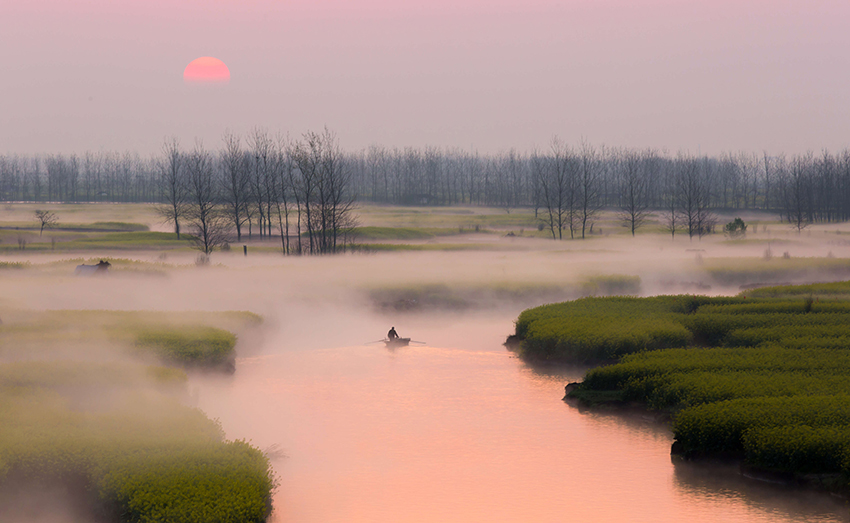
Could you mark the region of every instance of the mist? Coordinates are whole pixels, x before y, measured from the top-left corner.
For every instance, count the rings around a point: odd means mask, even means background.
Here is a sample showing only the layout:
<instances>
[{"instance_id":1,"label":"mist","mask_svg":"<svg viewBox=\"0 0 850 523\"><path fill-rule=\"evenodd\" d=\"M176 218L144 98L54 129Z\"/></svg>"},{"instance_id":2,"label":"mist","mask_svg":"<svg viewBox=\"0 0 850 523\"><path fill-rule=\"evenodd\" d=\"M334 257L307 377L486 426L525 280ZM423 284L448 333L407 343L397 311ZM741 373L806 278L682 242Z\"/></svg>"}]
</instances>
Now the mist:
<instances>
[{"instance_id":1,"label":"mist","mask_svg":"<svg viewBox=\"0 0 850 523\"><path fill-rule=\"evenodd\" d=\"M197 266L193 252L121 251L121 257L133 263L115 264L107 276L75 278L68 254L11 252L0 260L29 263L28 268L0 272L4 291L0 303L3 325L22 325L52 311L130 311L207 316L224 311L249 311L263 316L263 325L238 330L236 369L233 374L187 370L189 378L167 393L219 420L227 439L246 439L267 452L280 484L274 499L274 522L349 521L515 521L530 511L540 521L557 521L565 513L592 519L595 511L558 499L557 479L573 469L620 470L627 458L629 482L654 484L674 473L667 457L671 437L668 428L579 413L560 401L565 383L582 378L584 367L537 369L524 364L502 346L518 314L527 307L584 296L622 294L646 296L664 293L737 294L754 285L836 280L850 276L850 243L841 240L839 225L815 225L801 234L775 222L748 235L747 241L731 241L716 235L693 240L656 234L595 236L587 240L554 242L539 238L473 233L439 240L460 249L341 254L333 256L286 256L261 250L264 241L250 241L247 257L239 250L213 253L209 265ZM98 327L69 323L59 340L45 341L33 336L27 358L20 351L0 350L1 361L98 361L114 369L139 361L137 355L114 350L115 341L104 335L101 343L74 343L75 333ZM91 521L77 498L52 488L29 490L8 514L12 521ZM706 510L696 521L712 521L694 476L677 470L675 489L634 501L637 512L673 522L682 516L679 496ZM90 411L130 409L141 414L142 403L125 403L121 398L164 394L161 389L127 378L106 400L65 389L74 408ZM581 448L603 439L602 449L632 447L614 462L594 452L588 462L579 462L572 446L555 443L559 431L591 434ZM816 513L830 521L833 508L819 498L779 507L783 521L800 521ZM768 492L745 493L723 498L733 512L757 519ZM391 325L418 344L388 351L380 342ZM516 478L542 498L542 504L504 503L517 492ZM600 492L580 491L601 503L607 503ZM424 492L433 505L416 504Z\"/></svg>"}]
</instances>

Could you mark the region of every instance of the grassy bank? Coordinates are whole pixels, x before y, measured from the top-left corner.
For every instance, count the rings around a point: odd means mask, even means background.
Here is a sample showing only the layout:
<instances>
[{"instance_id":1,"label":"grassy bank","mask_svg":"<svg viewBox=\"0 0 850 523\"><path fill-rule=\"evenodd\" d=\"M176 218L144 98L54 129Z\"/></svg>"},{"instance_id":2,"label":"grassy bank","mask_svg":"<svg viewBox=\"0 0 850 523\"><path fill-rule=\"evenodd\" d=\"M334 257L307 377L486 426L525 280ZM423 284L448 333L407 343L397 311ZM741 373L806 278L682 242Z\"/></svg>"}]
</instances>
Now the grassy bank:
<instances>
[{"instance_id":1,"label":"grassy bank","mask_svg":"<svg viewBox=\"0 0 850 523\"><path fill-rule=\"evenodd\" d=\"M227 441L217 421L208 419L200 410L185 405L187 376L182 368L232 369L236 334L261 322L259 317L247 312L213 313L168 313L120 311L39 311L4 310L0 339L0 490L26 489L28 485L59 485L68 490L97 519L127 522L262 522L269 516L274 480L268 458L245 441Z\"/></svg>"},{"instance_id":2,"label":"grassy bank","mask_svg":"<svg viewBox=\"0 0 850 523\"><path fill-rule=\"evenodd\" d=\"M526 310L518 318L516 333L521 340L520 350L524 358L551 362L617 360L616 364L593 368L569 395L592 402L638 402L673 415L674 449L686 457L721 456L743 459L750 466L799 478L813 478L844 488L850 484L850 308L850 282L807 286L768 288L732 298L665 296L649 298L592 298Z\"/></svg>"},{"instance_id":3,"label":"grassy bank","mask_svg":"<svg viewBox=\"0 0 850 523\"><path fill-rule=\"evenodd\" d=\"M484 283L447 284L431 283L376 287L368 291L369 298L376 309L387 311L420 311L483 309L509 305L552 302L582 296L599 295L636 294L640 291L641 281L638 276L616 275L593 276L572 284L560 284L504 281L491 281Z\"/></svg>"}]
</instances>

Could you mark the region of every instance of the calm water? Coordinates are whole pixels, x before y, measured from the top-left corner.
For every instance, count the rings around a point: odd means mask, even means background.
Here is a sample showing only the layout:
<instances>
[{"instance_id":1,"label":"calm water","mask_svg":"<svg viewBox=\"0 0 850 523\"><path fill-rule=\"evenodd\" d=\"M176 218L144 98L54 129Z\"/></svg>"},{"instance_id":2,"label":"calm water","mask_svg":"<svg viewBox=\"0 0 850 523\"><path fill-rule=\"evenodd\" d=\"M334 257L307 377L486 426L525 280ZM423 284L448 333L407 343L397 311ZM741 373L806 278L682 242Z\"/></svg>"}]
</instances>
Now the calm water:
<instances>
[{"instance_id":1,"label":"calm water","mask_svg":"<svg viewBox=\"0 0 850 523\"><path fill-rule=\"evenodd\" d=\"M229 379L195 377L192 384L202 410L220 419L229 438L246 438L264 449L273 446L283 454L273 460L281 484L275 498L275 523L394 522L684 522L818 522L848 521L848 508L827 496L803 493L744 480L731 470L671 462L669 452L672 439L669 429L640 418L583 411L562 401L564 384L580 379L585 369L535 370L514 357L501 346L515 313L464 321L410 320L413 330L399 328L400 334L428 339L428 345L388 351L381 344L329 347L277 335L266 338L262 354L239 359L237 373Z\"/></svg>"}]
</instances>

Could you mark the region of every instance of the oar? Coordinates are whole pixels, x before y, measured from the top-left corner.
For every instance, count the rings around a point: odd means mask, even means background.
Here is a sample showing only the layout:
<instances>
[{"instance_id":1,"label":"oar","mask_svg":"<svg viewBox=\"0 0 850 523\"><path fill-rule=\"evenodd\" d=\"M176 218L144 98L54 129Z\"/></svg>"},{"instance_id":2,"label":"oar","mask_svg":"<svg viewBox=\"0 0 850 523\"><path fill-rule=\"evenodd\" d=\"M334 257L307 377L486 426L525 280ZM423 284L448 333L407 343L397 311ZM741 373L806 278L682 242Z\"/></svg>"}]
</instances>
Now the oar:
<instances>
[{"instance_id":1,"label":"oar","mask_svg":"<svg viewBox=\"0 0 850 523\"><path fill-rule=\"evenodd\" d=\"M421 344L425 344L428 342L412 340L408 343L416 343Z\"/></svg>"},{"instance_id":2,"label":"oar","mask_svg":"<svg viewBox=\"0 0 850 523\"><path fill-rule=\"evenodd\" d=\"M385 342L388 340L384 339L379 339L381 340L377 340L364 343L367 344L372 344L376 343Z\"/></svg>"}]
</instances>

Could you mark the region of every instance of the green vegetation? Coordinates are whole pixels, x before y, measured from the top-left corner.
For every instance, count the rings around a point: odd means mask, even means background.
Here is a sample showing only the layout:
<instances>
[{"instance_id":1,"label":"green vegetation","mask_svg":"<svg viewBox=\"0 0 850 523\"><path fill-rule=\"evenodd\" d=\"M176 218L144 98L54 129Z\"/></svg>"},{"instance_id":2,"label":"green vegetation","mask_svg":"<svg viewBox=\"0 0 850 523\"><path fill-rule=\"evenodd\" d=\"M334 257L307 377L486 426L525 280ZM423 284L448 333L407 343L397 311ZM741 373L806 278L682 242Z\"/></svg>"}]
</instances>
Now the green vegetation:
<instances>
[{"instance_id":1,"label":"green vegetation","mask_svg":"<svg viewBox=\"0 0 850 523\"><path fill-rule=\"evenodd\" d=\"M91 494L92 511L105 513L111 520L133 522L263 522L270 511L270 492L274 485L267 458L245 442L224 440L220 427L197 410L185 407L167 397L126 392L126 397L109 406L72 405L65 396L53 391L33 387L0 397L0 483L55 482L81 485ZM103 389L90 387L91 393Z\"/></svg>"},{"instance_id":2,"label":"green vegetation","mask_svg":"<svg viewBox=\"0 0 850 523\"><path fill-rule=\"evenodd\" d=\"M424 207L372 206L364 205L358 209L359 220L366 226L413 228L422 228L463 229L467 232L475 232L483 228L491 229L505 227L523 227L529 230L536 228L537 221L531 209L515 209L508 213L503 209L480 207Z\"/></svg>"},{"instance_id":3,"label":"green vegetation","mask_svg":"<svg viewBox=\"0 0 850 523\"><path fill-rule=\"evenodd\" d=\"M195 367L213 367L232 366L236 341L236 336L228 331L212 327L201 327L193 326L184 328L162 327L147 327L138 329L135 334L135 346L143 350L150 350L159 356L163 361L184 366Z\"/></svg>"},{"instance_id":4,"label":"green vegetation","mask_svg":"<svg viewBox=\"0 0 850 523\"><path fill-rule=\"evenodd\" d=\"M619 275L592 276L581 283L581 292L583 295L594 296L634 295L640 293L641 284L641 280L639 276Z\"/></svg>"},{"instance_id":5,"label":"green vegetation","mask_svg":"<svg viewBox=\"0 0 850 523\"><path fill-rule=\"evenodd\" d=\"M612 295L638 292L640 288L640 278L635 276L612 275L591 277L576 284L545 284L533 282L511 282L489 281L476 284L472 283L453 284L429 283L382 287L369 290L369 299L379 309L400 311L443 310L460 310L472 308L485 308L506 304L552 302L576 296L591 295Z\"/></svg>"},{"instance_id":6,"label":"green vegetation","mask_svg":"<svg viewBox=\"0 0 850 523\"><path fill-rule=\"evenodd\" d=\"M732 222L727 223L724 227L724 232L728 237L733 239L737 239L745 237L747 229L747 225L740 217L736 217Z\"/></svg>"},{"instance_id":7,"label":"green vegetation","mask_svg":"<svg viewBox=\"0 0 850 523\"><path fill-rule=\"evenodd\" d=\"M175 233L150 232L146 231L114 232L103 232L99 231L85 232L51 231L43 236L33 235L24 238L25 244L23 250L17 241L17 237L21 237L22 232L15 232L10 242L0 244L0 252L5 252L22 250L27 251L45 251L130 250L171 249L188 248L189 236L184 235L178 240ZM5 236L10 236L10 231L6 231Z\"/></svg>"},{"instance_id":8,"label":"green vegetation","mask_svg":"<svg viewBox=\"0 0 850 523\"><path fill-rule=\"evenodd\" d=\"M373 227L359 227L355 229L355 234L358 239L363 240L415 240L432 239L434 234L427 232L423 229L413 228L405 228Z\"/></svg>"},{"instance_id":9,"label":"green vegetation","mask_svg":"<svg viewBox=\"0 0 850 523\"><path fill-rule=\"evenodd\" d=\"M526 310L517 318L516 329L522 355L529 359L551 361L593 361L619 359L617 364L593 368L569 395L592 404L638 402L673 415L674 449L687 457L719 455L738 458L757 468L794 475L838 475L828 481L832 486L850 486L850 300L850 282L841 283L765 288L736 297L661 296L650 298L589 298Z\"/></svg>"},{"instance_id":10,"label":"green vegetation","mask_svg":"<svg viewBox=\"0 0 850 523\"><path fill-rule=\"evenodd\" d=\"M537 307L522 312L516 322L516 335L522 340L521 351L525 358L541 361L571 361L582 362L614 359L626 354L643 350L684 346L692 340L692 335L677 317L684 315L688 309L699 307L700 298L686 296L637 299L624 297L602 298L586 298L568 302Z\"/></svg>"},{"instance_id":11,"label":"green vegetation","mask_svg":"<svg viewBox=\"0 0 850 523\"><path fill-rule=\"evenodd\" d=\"M149 231L149 227L146 225L138 223L134 223L113 221L104 222L102 221L92 223L89 227L94 230L102 230L125 231L129 232L134 231L145 232Z\"/></svg>"},{"instance_id":12,"label":"green vegetation","mask_svg":"<svg viewBox=\"0 0 850 523\"><path fill-rule=\"evenodd\" d=\"M711 278L715 282L722 285L742 285L752 283L781 283L800 280L825 278L836 279L850 277L850 260L838 258L803 258L775 256L770 259L758 258L707 258L703 260L703 269Z\"/></svg>"},{"instance_id":13,"label":"green vegetation","mask_svg":"<svg viewBox=\"0 0 850 523\"><path fill-rule=\"evenodd\" d=\"M27 262L0 262L0 269L25 269L31 267L31 263Z\"/></svg>"},{"instance_id":14,"label":"green vegetation","mask_svg":"<svg viewBox=\"0 0 850 523\"><path fill-rule=\"evenodd\" d=\"M271 510L271 492L276 485L267 456L244 441L227 441L217 421L208 419L200 410L184 406L179 399L187 397L185 371L176 368L149 364L133 355L152 353L166 364L187 367L222 368L232 364L236 335L222 327L238 332L260 323L261 317L249 312L177 313L114 311L37 311L4 310L0 338L3 356L13 356L0 364L0 488L33 484L56 484L68 486L99 519L151 523L164 521L241 523L265 521ZM62 350L62 358L37 359ZM28 361L13 361L23 355Z\"/></svg>"},{"instance_id":15,"label":"green vegetation","mask_svg":"<svg viewBox=\"0 0 850 523\"><path fill-rule=\"evenodd\" d=\"M489 244L475 243L439 243L417 244L410 244L396 243L392 244L384 243L361 243L348 246L347 249L353 252L364 252L368 253L381 252L410 251L474 251L508 249L508 247Z\"/></svg>"}]
</instances>

